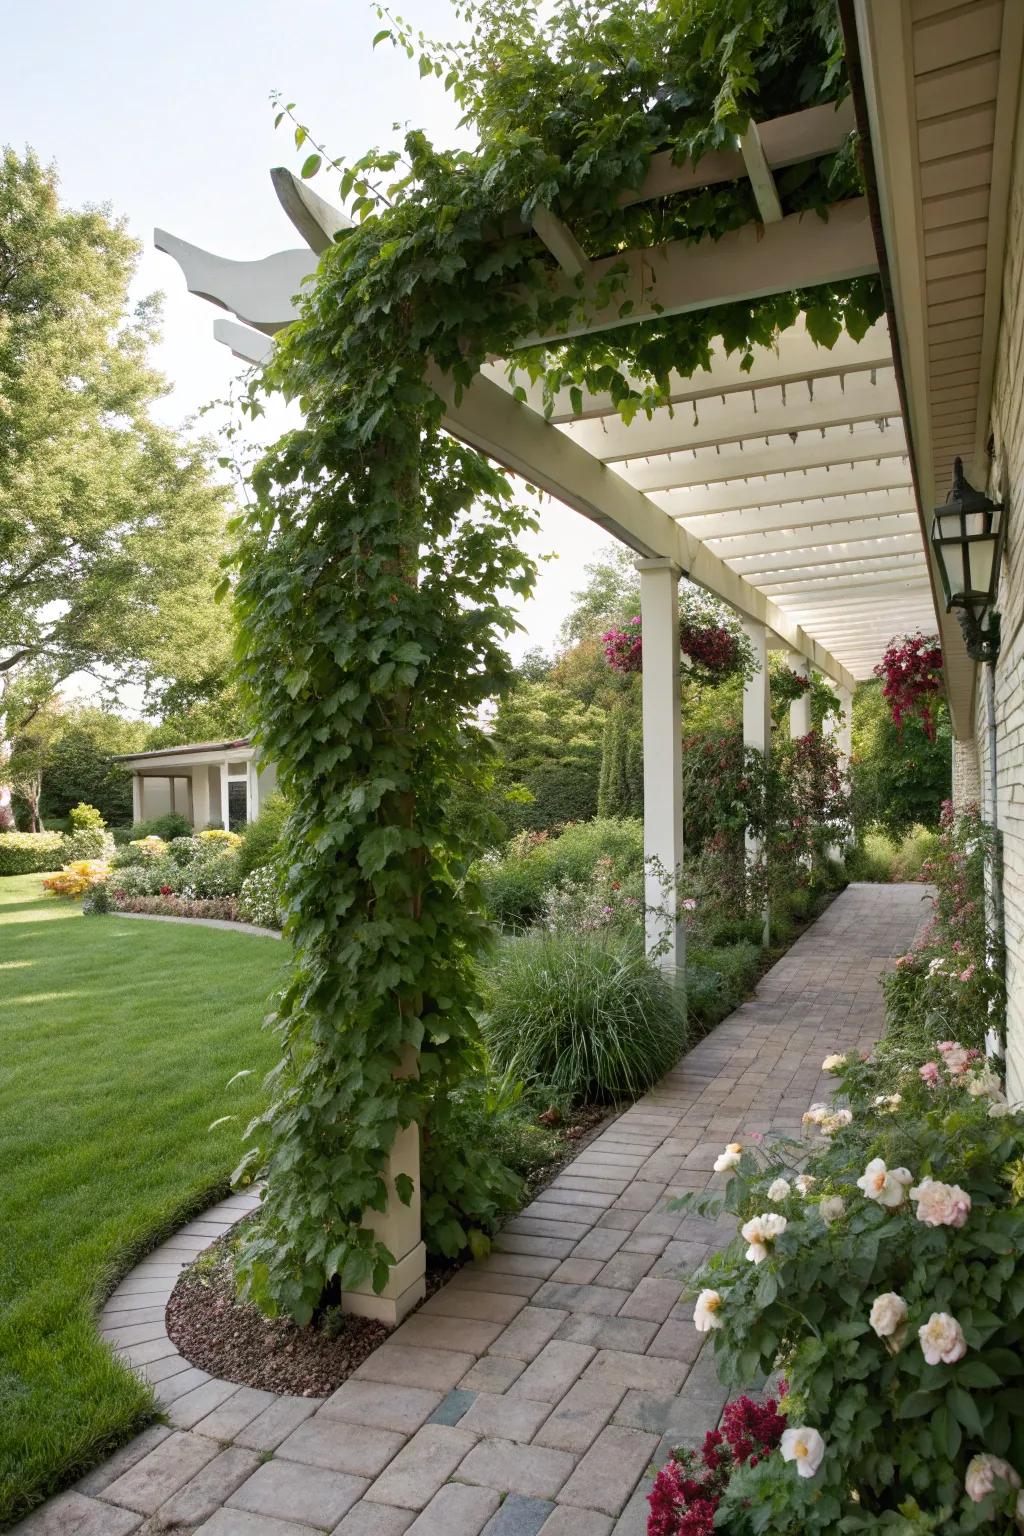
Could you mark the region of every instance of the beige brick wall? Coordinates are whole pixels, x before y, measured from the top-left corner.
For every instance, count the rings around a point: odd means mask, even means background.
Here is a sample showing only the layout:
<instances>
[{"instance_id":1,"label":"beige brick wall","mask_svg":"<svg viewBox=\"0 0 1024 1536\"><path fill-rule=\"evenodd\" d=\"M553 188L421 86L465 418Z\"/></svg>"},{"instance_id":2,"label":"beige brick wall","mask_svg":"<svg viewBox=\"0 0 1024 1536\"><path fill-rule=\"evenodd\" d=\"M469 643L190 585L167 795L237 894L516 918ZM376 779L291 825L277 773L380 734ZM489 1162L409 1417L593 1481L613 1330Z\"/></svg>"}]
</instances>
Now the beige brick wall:
<instances>
[{"instance_id":1,"label":"beige brick wall","mask_svg":"<svg viewBox=\"0 0 1024 1536\"><path fill-rule=\"evenodd\" d=\"M992 421L995 450L988 494L1007 503L1007 537L999 589L999 607L1002 617L1002 647L995 678L999 820L1004 836L1008 1003L1008 1085L1012 1100L1024 1101L1024 113L1018 125L1002 292L1003 310L997 356ZM979 674L975 718L981 770L982 805L990 816L985 688Z\"/></svg>"}]
</instances>

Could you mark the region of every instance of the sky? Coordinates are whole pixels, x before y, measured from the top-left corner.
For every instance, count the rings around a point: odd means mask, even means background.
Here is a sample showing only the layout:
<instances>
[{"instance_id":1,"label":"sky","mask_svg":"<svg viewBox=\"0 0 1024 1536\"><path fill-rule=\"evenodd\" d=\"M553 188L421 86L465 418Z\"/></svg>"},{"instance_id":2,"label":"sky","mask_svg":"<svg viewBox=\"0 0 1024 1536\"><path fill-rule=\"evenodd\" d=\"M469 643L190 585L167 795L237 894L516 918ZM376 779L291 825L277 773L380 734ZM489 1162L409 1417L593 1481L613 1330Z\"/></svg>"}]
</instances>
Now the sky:
<instances>
[{"instance_id":1,"label":"sky","mask_svg":"<svg viewBox=\"0 0 1024 1536\"><path fill-rule=\"evenodd\" d=\"M155 226L228 257L252 259L302 243L273 194L268 171L280 163L297 171L302 158L284 128L274 131L270 92L296 103L296 114L334 155L359 156L368 146L398 143L405 125L422 128L440 144L455 140L458 111L434 78L421 82L415 64L389 45L370 46L382 24L367 0L94 0L36 0L31 4L2 3L5 88L0 118L0 140L20 150L28 145L59 169L62 201L71 206L108 205L143 246L135 294L164 293L164 338L154 357L173 389L159 410L166 421L180 425L226 393L241 366L211 335L215 308L188 293L175 262L152 247ZM609 539L603 531L555 502L541 504L541 534L530 543L533 554L556 556L541 564L537 592L519 616L525 631L509 643L516 657L529 647L553 648L570 593L583 581L583 567ZM455 26L447 0L400 0L400 15L430 36L451 36ZM330 201L337 201L337 185L323 174L314 185ZM208 431L218 417L205 415L197 428Z\"/></svg>"}]
</instances>

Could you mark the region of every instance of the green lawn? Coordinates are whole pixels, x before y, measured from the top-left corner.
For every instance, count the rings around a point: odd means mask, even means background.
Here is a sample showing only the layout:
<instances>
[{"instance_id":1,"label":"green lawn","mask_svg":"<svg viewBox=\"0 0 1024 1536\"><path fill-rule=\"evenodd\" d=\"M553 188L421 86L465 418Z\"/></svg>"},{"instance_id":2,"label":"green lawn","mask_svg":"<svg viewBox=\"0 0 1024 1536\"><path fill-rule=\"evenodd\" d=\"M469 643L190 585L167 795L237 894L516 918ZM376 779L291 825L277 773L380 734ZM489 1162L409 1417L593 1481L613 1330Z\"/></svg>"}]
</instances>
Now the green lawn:
<instances>
[{"instance_id":1,"label":"green lawn","mask_svg":"<svg viewBox=\"0 0 1024 1536\"><path fill-rule=\"evenodd\" d=\"M276 1041L259 1024L288 954L273 940L192 926L81 916L77 903L42 896L39 876L0 879L0 1526L91 1466L154 1415L148 1387L115 1362L94 1331L95 1311L126 1268L184 1219L225 1191L249 1116L261 1102L261 1079L276 1055ZM210 1122L229 1112L239 1118L210 1132ZM227 1081L243 1067L256 1071L228 1089Z\"/></svg>"}]
</instances>

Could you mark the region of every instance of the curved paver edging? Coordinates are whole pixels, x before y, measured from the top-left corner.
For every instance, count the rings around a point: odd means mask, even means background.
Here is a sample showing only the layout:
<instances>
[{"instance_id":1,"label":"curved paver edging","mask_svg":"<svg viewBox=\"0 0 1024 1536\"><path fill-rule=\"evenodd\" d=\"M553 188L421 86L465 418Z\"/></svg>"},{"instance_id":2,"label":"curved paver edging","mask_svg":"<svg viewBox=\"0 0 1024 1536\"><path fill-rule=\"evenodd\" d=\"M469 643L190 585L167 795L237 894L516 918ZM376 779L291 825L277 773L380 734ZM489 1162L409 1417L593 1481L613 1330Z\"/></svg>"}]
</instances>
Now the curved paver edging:
<instances>
[{"instance_id":1,"label":"curved paver edging","mask_svg":"<svg viewBox=\"0 0 1024 1536\"><path fill-rule=\"evenodd\" d=\"M149 913L134 913L113 909L109 915L128 919L207 927L280 939L284 936L281 931L257 925L231 920L202 917L187 917L178 915Z\"/></svg>"},{"instance_id":2,"label":"curved paver edging","mask_svg":"<svg viewBox=\"0 0 1024 1536\"><path fill-rule=\"evenodd\" d=\"M867 1048L878 1037L885 1013L877 977L922 927L922 886L850 886L760 981L756 994L700 1041L656 1087L605 1129L498 1236L487 1260L466 1266L409 1318L326 1400L281 1396L213 1378L184 1361L167 1336L162 1313L181 1268L258 1203L256 1190L231 1196L162 1245L123 1280L103 1311L102 1333L156 1388L173 1428L155 1425L17 1529L27 1536L121 1536L181 1524L204 1536L479 1536L645 1536L650 1472L678 1444L699 1444L727 1400L704 1337L692 1328L692 1306L678 1301L683 1276L735 1233L733 1218L715 1221L666 1209L672 1195L713 1185L712 1164L726 1141L757 1133L799 1135L802 1111L831 1090L820 1064L827 1051Z\"/></svg>"}]
</instances>

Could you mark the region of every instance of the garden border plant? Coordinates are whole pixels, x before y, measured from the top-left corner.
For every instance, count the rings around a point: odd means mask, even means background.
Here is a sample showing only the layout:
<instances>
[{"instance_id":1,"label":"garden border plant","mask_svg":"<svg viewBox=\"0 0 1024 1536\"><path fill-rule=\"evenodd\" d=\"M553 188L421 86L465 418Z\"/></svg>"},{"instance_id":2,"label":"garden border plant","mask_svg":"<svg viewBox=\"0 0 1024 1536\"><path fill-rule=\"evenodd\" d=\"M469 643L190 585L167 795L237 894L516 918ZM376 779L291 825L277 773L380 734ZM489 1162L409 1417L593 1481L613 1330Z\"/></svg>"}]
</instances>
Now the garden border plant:
<instances>
[{"instance_id":1,"label":"garden border plant","mask_svg":"<svg viewBox=\"0 0 1024 1536\"><path fill-rule=\"evenodd\" d=\"M747 180L622 208L618 194L640 183L653 154L668 145L679 162L734 143L752 116L762 119L846 94L841 35L833 0L696 0L687 14L614 0L597 18L564 0L541 22L512 0L465 8L473 29L465 46L420 45L420 72L439 75L481 135L476 151L438 152L420 131L406 134L404 153L375 151L346 166L313 145L302 173L334 164L359 226L339 232L250 402L258 412L264 387L301 402L305 422L267 453L252 476L254 500L238 523L239 664L263 748L292 802L285 908L298 963L275 1013L283 1051L273 1107L253 1125L254 1144L237 1176L268 1171L263 1223L242 1261L251 1295L305 1318L336 1276L344 1289L385 1283L393 1257L362 1222L363 1211L386 1202L385 1163L399 1127L415 1121L441 1134L451 1091L477 1061L479 988L474 962L489 933L468 868L492 837L484 806L492 763L475 712L509 677L500 637L515 625L503 594L527 594L534 571L518 540L533 524L502 473L442 432L443 403L428 374L429 358L459 396L490 355L513 355L524 335L564 330L579 302L551 285L552 259L526 225L542 205L570 222L588 254L668 238L713 239L758 217ZM551 402L559 388L608 390L626 420L667 400L669 371L707 367L715 341L745 360L803 315L816 342L862 336L883 308L875 277L617 328L517 357ZM826 216L828 204L861 191L853 146L778 178L784 209ZM379 38L417 52L402 24L388 17ZM498 1176L464 1151L463 1184ZM454 832L448 811L457 788L464 811ZM602 298L613 301L624 279L614 272ZM419 1075L394 1076L413 1052ZM313 144L306 127L295 123L297 147Z\"/></svg>"}]
</instances>

